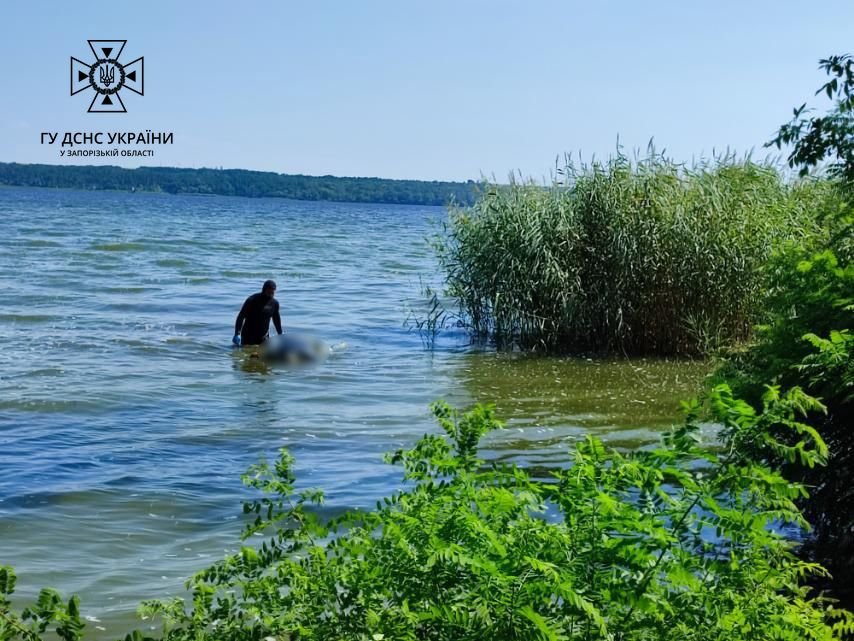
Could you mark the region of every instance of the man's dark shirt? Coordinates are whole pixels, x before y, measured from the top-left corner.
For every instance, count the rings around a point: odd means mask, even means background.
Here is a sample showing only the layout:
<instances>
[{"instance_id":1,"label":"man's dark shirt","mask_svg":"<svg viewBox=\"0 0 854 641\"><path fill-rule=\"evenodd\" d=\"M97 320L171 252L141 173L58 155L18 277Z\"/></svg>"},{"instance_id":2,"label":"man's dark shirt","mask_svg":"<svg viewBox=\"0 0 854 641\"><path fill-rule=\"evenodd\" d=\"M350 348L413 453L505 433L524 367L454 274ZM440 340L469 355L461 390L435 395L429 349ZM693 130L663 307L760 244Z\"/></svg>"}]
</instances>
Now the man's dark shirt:
<instances>
[{"instance_id":1,"label":"man's dark shirt","mask_svg":"<svg viewBox=\"0 0 854 641\"><path fill-rule=\"evenodd\" d=\"M278 301L262 292L249 296L244 303L237 317L235 327L235 335L241 333L241 345L254 345L262 343L266 339L271 318L278 333L282 334L282 329Z\"/></svg>"}]
</instances>

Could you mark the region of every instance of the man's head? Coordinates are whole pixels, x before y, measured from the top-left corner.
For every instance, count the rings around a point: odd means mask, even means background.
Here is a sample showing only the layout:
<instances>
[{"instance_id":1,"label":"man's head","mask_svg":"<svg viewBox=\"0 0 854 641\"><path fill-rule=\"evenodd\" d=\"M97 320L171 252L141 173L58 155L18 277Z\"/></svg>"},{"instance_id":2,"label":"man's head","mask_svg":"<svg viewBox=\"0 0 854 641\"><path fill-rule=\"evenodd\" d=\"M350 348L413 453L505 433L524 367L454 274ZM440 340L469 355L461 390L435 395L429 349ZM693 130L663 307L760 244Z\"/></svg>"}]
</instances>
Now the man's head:
<instances>
[{"instance_id":1,"label":"man's head","mask_svg":"<svg viewBox=\"0 0 854 641\"><path fill-rule=\"evenodd\" d=\"M262 293L270 297L274 297L277 287L275 281L271 280L266 280L263 284L262 289Z\"/></svg>"}]
</instances>

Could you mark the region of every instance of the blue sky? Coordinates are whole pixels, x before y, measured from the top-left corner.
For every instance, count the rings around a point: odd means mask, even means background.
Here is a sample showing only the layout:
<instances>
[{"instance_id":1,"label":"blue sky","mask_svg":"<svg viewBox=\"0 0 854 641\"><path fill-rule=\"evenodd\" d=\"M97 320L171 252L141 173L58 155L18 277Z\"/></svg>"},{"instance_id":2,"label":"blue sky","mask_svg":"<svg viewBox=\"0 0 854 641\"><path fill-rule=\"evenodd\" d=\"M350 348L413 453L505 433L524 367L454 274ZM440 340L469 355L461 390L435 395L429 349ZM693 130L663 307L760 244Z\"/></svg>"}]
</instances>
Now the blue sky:
<instances>
[{"instance_id":1,"label":"blue sky","mask_svg":"<svg viewBox=\"0 0 854 641\"><path fill-rule=\"evenodd\" d=\"M164 2L5 2L0 11L0 161L63 163L56 148L38 143L41 131L172 131L176 142L150 159L110 164L236 167L292 173L379 176L398 178L464 179L493 174L503 180L511 170L539 179L550 174L556 157L570 151L605 157L615 149L618 136L625 147L644 147L650 138L680 161L726 148L765 156L762 144L822 82L816 62L827 54L854 51L854 2L830 0L819 4L785 1L512 2L463 0L330 2ZM68 96L69 55L90 60L86 39L127 39L123 61L145 55L145 97L123 92L128 114L88 114L85 95Z\"/></svg>"}]
</instances>

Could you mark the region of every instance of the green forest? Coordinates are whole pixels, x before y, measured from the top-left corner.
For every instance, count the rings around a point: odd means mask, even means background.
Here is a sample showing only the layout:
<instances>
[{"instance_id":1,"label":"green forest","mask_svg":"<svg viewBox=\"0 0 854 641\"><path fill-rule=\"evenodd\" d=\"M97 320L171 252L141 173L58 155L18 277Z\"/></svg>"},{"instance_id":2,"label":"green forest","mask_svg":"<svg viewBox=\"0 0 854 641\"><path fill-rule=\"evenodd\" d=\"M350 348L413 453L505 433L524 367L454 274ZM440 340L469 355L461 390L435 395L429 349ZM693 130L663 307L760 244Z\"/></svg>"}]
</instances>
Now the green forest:
<instances>
[{"instance_id":1,"label":"green forest","mask_svg":"<svg viewBox=\"0 0 854 641\"><path fill-rule=\"evenodd\" d=\"M0 185L91 190L109 190L159 192L178 194L216 195L250 197L279 197L299 200L444 206L452 202L464 205L474 202L478 187L476 181L454 182L388 179L365 177L309 176L234 169L152 167L124 168L116 166L91 166L0 163Z\"/></svg>"}]
</instances>

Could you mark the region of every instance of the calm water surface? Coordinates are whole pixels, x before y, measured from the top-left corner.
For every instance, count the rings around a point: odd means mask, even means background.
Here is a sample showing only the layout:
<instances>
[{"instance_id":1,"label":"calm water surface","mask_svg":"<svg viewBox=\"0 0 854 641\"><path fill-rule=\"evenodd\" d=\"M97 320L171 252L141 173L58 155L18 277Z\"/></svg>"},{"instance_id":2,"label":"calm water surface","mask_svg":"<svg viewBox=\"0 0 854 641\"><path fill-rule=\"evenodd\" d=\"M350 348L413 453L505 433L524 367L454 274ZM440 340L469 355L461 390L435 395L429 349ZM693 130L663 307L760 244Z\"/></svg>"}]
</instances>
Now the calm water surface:
<instances>
[{"instance_id":1,"label":"calm water surface","mask_svg":"<svg viewBox=\"0 0 854 641\"><path fill-rule=\"evenodd\" d=\"M425 239L446 216L442 208L0 188L0 563L16 566L23 597L46 585L81 595L91 638L110 638L125 631L141 598L179 594L185 578L238 546L242 500L248 496L238 477L250 464L286 445L297 456L299 482L325 490L329 512L371 504L397 487L400 471L381 462L382 452L411 444L423 433L434 430L428 404L440 397L460 406L476 401L494 401L509 428L488 438L486 455L544 469L567 464L567 447L587 433L596 433L619 448L635 448L651 442L678 416L678 400L693 394L706 370L704 364L655 361L594 362L576 359L532 359L473 348L459 330L442 333L432 350L403 325L409 311L420 304L420 281L436 282L436 264ZM311 369L266 368L229 347L234 318L244 298L269 277L277 279L285 329L313 334L339 347L327 363Z\"/></svg>"}]
</instances>

